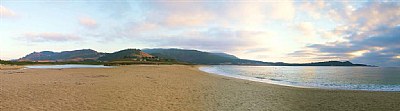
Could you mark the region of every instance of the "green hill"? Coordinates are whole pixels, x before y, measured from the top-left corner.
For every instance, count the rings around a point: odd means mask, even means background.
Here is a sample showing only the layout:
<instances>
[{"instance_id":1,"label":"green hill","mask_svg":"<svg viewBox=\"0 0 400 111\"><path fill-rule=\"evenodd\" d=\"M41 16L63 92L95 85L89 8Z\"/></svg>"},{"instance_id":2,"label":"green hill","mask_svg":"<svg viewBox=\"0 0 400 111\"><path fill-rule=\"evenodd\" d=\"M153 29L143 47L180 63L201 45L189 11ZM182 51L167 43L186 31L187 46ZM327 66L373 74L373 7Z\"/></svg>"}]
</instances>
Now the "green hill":
<instances>
[{"instance_id":1,"label":"green hill","mask_svg":"<svg viewBox=\"0 0 400 111\"><path fill-rule=\"evenodd\" d=\"M46 51L38 52L34 52L23 57L17 60L20 61L47 61L51 62L58 61L76 61L91 60L95 60L104 54L90 49L81 49L83 50L66 51L58 52Z\"/></svg>"},{"instance_id":2,"label":"green hill","mask_svg":"<svg viewBox=\"0 0 400 111\"><path fill-rule=\"evenodd\" d=\"M260 61L256 61L240 59L235 56L224 53L213 53L200 51L196 50L176 49L144 49L143 51L150 54L161 58L168 59L174 59L178 61L196 64L256 64L261 63Z\"/></svg>"},{"instance_id":3,"label":"green hill","mask_svg":"<svg viewBox=\"0 0 400 111\"><path fill-rule=\"evenodd\" d=\"M151 55L143 52L139 49L127 49L119 51L112 53L106 54L103 56L97 59L97 60L104 61L112 61L126 59L136 59L145 58L154 57Z\"/></svg>"}]
</instances>

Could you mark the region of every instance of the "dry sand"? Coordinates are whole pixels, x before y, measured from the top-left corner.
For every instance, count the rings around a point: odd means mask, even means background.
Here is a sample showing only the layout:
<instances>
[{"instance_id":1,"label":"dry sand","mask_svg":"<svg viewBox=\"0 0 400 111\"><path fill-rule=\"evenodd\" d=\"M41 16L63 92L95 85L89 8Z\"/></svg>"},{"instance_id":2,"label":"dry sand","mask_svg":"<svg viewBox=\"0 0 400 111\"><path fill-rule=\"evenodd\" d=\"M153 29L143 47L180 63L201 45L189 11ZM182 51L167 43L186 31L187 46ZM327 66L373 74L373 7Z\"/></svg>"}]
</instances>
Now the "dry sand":
<instances>
[{"instance_id":1,"label":"dry sand","mask_svg":"<svg viewBox=\"0 0 400 111\"><path fill-rule=\"evenodd\" d=\"M379 92L357 91L329 90L296 88L254 82L215 75L202 72L195 67L189 66L166 65L164 66L122 66L114 68L92 69L28 69L11 71L7 70L0 71L0 111L25 110L48 110L52 111L63 110L91 110L95 111L108 110L180 110L184 111L205 110L224 110L229 111L236 110L240 111L247 110L295 111L323 111L332 110L343 111L347 110L396 111L400 110L400 92Z\"/></svg>"}]
</instances>

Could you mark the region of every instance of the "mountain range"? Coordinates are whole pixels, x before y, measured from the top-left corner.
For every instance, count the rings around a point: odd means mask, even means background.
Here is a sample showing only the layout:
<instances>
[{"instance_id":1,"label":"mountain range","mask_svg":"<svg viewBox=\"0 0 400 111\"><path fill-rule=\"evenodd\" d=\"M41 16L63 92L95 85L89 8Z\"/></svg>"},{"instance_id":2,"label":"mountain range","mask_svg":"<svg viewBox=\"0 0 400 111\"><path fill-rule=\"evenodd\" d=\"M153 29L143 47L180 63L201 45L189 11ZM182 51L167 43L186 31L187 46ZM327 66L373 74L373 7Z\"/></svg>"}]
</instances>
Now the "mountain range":
<instances>
[{"instance_id":1,"label":"mountain range","mask_svg":"<svg viewBox=\"0 0 400 111\"><path fill-rule=\"evenodd\" d=\"M34 52L27 55L26 56L19 59L17 60L20 61L32 61L45 62L72 61L77 61L92 60L96 60L100 57L104 56L107 53L100 53L94 50L88 49L83 49L81 50L68 51L58 52L46 51L38 52Z\"/></svg>"},{"instance_id":2,"label":"mountain range","mask_svg":"<svg viewBox=\"0 0 400 111\"><path fill-rule=\"evenodd\" d=\"M94 50L90 49L86 49L70 51L54 52L50 51L34 52L23 57L16 61L24 61L47 62L56 62L79 61L92 61L103 62L122 61L155 60L171 60L193 64L218 65L256 65L279 66L368 66L370 65L358 64L354 64L348 61L340 62L342 61L329 61L323 62L294 64L290 63L276 62L266 62L254 60L241 59L233 55L225 53L216 53L200 51L196 50L178 49L144 49L143 50L137 49L127 49L118 51L111 53L106 53L98 52Z\"/></svg>"}]
</instances>

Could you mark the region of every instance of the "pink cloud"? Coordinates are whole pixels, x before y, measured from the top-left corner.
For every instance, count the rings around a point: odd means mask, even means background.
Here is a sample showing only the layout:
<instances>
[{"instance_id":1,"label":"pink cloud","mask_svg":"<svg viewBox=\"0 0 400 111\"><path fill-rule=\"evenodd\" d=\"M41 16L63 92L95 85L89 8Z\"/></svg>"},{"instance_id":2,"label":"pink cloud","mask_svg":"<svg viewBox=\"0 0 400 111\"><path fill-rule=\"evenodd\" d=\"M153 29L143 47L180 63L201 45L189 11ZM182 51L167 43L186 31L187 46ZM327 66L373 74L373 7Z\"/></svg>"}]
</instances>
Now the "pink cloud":
<instances>
[{"instance_id":1,"label":"pink cloud","mask_svg":"<svg viewBox=\"0 0 400 111\"><path fill-rule=\"evenodd\" d=\"M79 23L85 27L88 28L93 29L98 27L97 21L91 18L87 17L83 17L79 19Z\"/></svg>"}]
</instances>

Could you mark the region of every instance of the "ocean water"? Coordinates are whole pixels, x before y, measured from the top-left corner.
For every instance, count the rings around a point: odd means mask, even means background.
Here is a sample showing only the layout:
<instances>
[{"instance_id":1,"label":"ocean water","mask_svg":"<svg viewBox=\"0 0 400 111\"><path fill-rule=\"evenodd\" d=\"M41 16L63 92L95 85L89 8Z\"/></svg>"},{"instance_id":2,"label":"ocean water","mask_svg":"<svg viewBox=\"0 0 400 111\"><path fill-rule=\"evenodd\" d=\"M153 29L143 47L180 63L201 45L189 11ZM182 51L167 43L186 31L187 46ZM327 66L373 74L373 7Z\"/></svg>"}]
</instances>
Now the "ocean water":
<instances>
[{"instance_id":1,"label":"ocean water","mask_svg":"<svg viewBox=\"0 0 400 111\"><path fill-rule=\"evenodd\" d=\"M96 65L88 65L72 64L68 64L64 65L39 65L25 66L26 68L35 69L57 69L72 68L111 68L112 66Z\"/></svg>"},{"instance_id":2,"label":"ocean water","mask_svg":"<svg viewBox=\"0 0 400 111\"><path fill-rule=\"evenodd\" d=\"M244 66L222 65L217 65L213 66L208 66L200 67L200 70L210 73L222 75L237 78L269 83L288 86L308 88L337 89L348 90L358 90L381 91L400 91L400 67L356 67L312 66Z\"/></svg>"}]
</instances>

